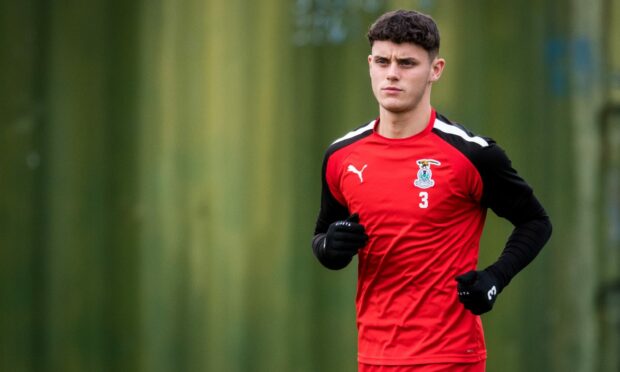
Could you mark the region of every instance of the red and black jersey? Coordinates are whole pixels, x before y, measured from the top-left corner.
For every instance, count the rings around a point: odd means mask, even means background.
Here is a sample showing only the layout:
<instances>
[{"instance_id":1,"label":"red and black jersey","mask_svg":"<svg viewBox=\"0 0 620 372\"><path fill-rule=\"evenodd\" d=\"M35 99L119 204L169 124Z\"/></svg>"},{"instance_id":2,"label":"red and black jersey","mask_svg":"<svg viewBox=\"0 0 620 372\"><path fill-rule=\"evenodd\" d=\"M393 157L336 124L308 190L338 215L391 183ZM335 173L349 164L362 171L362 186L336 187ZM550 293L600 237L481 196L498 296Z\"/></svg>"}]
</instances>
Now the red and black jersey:
<instances>
[{"instance_id":1,"label":"red and black jersey","mask_svg":"<svg viewBox=\"0 0 620 372\"><path fill-rule=\"evenodd\" d=\"M480 241L487 208L517 224L547 215L533 196L532 190L513 168L504 151L491 139L478 136L433 111L426 129L411 137L400 139L385 138L377 133L378 120L368 123L331 144L326 153L323 166L323 186L321 207L314 236L325 234L330 224L357 213L369 237L368 244L359 251L357 296L356 301L358 333L358 359L361 363L395 365L452 362L474 362L487 358L480 318L467 311L457 299L455 276L476 269ZM511 253L498 267L505 284L534 257L516 263ZM522 239L517 239L517 249L523 249Z\"/></svg>"}]
</instances>

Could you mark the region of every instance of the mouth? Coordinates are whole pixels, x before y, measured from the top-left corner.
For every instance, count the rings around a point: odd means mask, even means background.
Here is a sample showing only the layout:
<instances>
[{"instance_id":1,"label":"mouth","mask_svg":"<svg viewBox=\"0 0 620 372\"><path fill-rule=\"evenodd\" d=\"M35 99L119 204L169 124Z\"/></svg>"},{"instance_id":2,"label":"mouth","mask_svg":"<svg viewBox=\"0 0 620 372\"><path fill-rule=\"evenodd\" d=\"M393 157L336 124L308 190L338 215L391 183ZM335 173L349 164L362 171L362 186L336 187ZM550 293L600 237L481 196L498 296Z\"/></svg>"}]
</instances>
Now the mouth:
<instances>
[{"instance_id":1,"label":"mouth","mask_svg":"<svg viewBox=\"0 0 620 372\"><path fill-rule=\"evenodd\" d=\"M382 90L388 92L393 93L400 92L403 90L396 87L392 87L390 86L388 87L382 88Z\"/></svg>"}]
</instances>

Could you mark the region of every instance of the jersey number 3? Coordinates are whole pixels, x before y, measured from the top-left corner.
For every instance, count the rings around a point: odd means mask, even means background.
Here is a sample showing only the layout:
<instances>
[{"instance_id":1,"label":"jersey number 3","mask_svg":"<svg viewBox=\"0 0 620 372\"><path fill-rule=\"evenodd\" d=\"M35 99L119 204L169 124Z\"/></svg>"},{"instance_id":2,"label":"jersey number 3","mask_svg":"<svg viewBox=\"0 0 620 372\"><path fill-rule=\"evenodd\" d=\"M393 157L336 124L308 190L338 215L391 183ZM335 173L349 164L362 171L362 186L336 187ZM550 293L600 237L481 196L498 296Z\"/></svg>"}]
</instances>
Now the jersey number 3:
<instances>
[{"instance_id":1,"label":"jersey number 3","mask_svg":"<svg viewBox=\"0 0 620 372\"><path fill-rule=\"evenodd\" d=\"M423 191L419 193L420 200L419 207L422 208L428 208L428 192L424 191Z\"/></svg>"}]
</instances>

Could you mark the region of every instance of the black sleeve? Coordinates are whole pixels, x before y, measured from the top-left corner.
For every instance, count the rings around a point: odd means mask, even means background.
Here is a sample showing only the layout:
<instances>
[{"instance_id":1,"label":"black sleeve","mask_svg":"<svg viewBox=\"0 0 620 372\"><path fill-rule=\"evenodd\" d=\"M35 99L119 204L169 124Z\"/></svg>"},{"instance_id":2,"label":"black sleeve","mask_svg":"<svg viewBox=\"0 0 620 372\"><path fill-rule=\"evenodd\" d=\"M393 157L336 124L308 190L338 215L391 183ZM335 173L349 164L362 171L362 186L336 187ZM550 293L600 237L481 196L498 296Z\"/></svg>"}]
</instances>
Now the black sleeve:
<instances>
[{"instance_id":1,"label":"black sleeve","mask_svg":"<svg viewBox=\"0 0 620 372\"><path fill-rule=\"evenodd\" d=\"M323 162L322 173L322 182L321 205L315 227L314 236L312 240L312 249L315 256L322 265L330 269L336 270L344 268L351 262L351 258L344 260L340 257L332 257L325 254L324 246L325 236L330 224L340 220L344 220L349 216L349 212L347 208L338 202L332 194L327 183L326 174L328 155L326 155Z\"/></svg>"},{"instance_id":2,"label":"black sleeve","mask_svg":"<svg viewBox=\"0 0 620 372\"><path fill-rule=\"evenodd\" d=\"M485 269L495 275L499 282L501 288L507 286L514 276L529 264L538 254L551 235L552 227L550 220L544 209L532 194L529 198L520 201L518 207L523 208L522 213L529 213L529 216L518 222L508 240L505 247L497 261Z\"/></svg>"},{"instance_id":3,"label":"black sleeve","mask_svg":"<svg viewBox=\"0 0 620 372\"><path fill-rule=\"evenodd\" d=\"M517 173L504 151L493 142L487 147L483 148L477 157L477 167L480 172L483 182L483 193L481 201L482 205L491 209L499 216L508 219L515 227L497 261L485 269L493 274L498 279L501 289L510 283L513 277L530 263L537 255L550 237L552 230L552 226L546 211L534 195L532 189Z\"/></svg>"}]
</instances>

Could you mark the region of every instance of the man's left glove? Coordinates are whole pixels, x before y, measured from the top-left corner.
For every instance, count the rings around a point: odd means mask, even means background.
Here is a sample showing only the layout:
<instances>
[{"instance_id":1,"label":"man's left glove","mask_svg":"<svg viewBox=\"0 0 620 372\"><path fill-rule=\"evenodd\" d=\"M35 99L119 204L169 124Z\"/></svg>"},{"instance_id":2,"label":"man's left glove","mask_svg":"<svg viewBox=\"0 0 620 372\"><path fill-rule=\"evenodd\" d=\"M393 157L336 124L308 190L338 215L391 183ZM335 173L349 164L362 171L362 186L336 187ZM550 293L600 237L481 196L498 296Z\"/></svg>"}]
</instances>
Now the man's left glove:
<instances>
[{"instance_id":1,"label":"man's left glove","mask_svg":"<svg viewBox=\"0 0 620 372\"><path fill-rule=\"evenodd\" d=\"M480 315L491 310L498 295L502 290L497 280L493 274L485 270L486 271L470 271L455 278L457 282L457 291L460 302L475 315Z\"/></svg>"}]
</instances>

